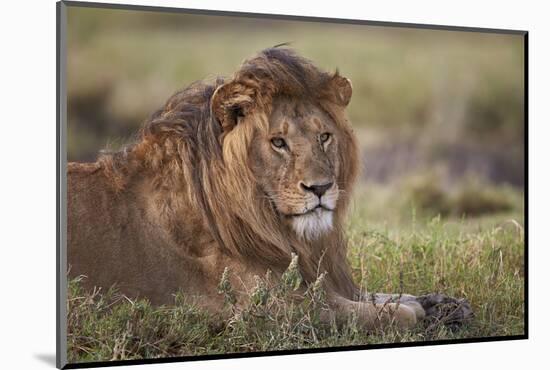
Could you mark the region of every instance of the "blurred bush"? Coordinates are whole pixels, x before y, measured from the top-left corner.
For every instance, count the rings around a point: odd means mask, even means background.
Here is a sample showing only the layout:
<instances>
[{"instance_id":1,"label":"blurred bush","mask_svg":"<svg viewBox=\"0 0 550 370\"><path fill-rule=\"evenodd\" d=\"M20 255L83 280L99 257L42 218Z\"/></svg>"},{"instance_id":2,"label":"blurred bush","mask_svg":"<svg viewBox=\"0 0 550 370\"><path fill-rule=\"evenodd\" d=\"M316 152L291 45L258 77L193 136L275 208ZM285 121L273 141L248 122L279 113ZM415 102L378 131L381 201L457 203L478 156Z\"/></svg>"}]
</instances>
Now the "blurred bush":
<instances>
[{"instance_id":1,"label":"blurred bush","mask_svg":"<svg viewBox=\"0 0 550 370\"><path fill-rule=\"evenodd\" d=\"M457 182L448 184L441 172L434 171L421 174L417 174L404 180L401 185L402 207L407 208L412 208L427 216L441 216L468 217L522 210L522 205L521 197L516 190L506 185L497 186L489 183L475 175L469 174Z\"/></svg>"},{"instance_id":2,"label":"blurred bush","mask_svg":"<svg viewBox=\"0 0 550 370\"><path fill-rule=\"evenodd\" d=\"M464 215L471 216L501 212L507 212L516 208L518 197L514 190L505 185L497 187L482 181L474 177L468 177L465 181L461 183L457 192L452 198L452 209L453 213L460 216Z\"/></svg>"}]
</instances>

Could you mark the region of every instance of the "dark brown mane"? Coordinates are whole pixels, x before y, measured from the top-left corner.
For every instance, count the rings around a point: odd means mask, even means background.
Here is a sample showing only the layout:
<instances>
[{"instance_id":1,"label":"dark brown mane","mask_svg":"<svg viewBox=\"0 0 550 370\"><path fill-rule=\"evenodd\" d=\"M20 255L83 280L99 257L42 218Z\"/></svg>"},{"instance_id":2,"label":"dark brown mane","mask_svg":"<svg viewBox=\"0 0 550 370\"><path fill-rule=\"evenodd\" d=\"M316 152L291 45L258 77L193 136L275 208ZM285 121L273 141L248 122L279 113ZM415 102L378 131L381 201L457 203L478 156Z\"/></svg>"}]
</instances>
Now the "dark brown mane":
<instances>
[{"instance_id":1,"label":"dark brown mane","mask_svg":"<svg viewBox=\"0 0 550 370\"><path fill-rule=\"evenodd\" d=\"M269 202L259 196L257 185L247 165L247 150L251 139L250 128L244 128L240 137L224 143L224 133L238 115L265 115L270 112L272 99L280 94L298 99L311 99L321 102L323 107L337 123L348 143L341 154L347 164L339 179L343 191L350 191L357 172L357 153L354 139L342 109L338 108L336 103L343 98L327 87L336 74L324 72L288 48L271 48L246 61L230 80L219 78L211 82L197 82L174 94L161 109L154 113L142 128L138 141L114 153L104 153L98 161L116 189L121 192L137 177L147 173L153 178L156 191L166 193L165 213L176 220L183 213L176 205L182 196L193 206L185 211L200 213L214 238L226 253L257 261L276 271L283 271L290 261L291 252L300 255L300 266L306 282L313 280L318 272L329 271L327 283L346 296L354 296L355 289L345 263L346 243L341 224L347 207L346 199L338 212L335 230L314 246L282 231L280 219ZM231 94L238 90L240 99L224 99L224 104L216 104L215 94ZM177 234L178 228L174 223L173 232ZM232 83L228 89L228 80Z\"/></svg>"}]
</instances>

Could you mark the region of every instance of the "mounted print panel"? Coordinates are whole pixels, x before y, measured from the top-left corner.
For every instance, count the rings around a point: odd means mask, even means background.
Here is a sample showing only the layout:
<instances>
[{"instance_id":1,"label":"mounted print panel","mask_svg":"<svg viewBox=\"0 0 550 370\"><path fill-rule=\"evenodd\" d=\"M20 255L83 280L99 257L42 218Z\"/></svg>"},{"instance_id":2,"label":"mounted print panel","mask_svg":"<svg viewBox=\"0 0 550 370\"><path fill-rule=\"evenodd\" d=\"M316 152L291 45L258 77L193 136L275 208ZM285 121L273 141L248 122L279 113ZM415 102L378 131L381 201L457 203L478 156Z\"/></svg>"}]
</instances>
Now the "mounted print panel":
<instances>
[{"instance_id":1,"label":"mounted print panel","mask_svg":"<svg viewBox=\"0 0 550 370\"><path fill-rule=\"evenodd\" d=\"M58 204L58 366L67 368L191 360L526 338L526 68L527 32L494 30L116 5L58 2Z\"/></svg>"}]
</instances>

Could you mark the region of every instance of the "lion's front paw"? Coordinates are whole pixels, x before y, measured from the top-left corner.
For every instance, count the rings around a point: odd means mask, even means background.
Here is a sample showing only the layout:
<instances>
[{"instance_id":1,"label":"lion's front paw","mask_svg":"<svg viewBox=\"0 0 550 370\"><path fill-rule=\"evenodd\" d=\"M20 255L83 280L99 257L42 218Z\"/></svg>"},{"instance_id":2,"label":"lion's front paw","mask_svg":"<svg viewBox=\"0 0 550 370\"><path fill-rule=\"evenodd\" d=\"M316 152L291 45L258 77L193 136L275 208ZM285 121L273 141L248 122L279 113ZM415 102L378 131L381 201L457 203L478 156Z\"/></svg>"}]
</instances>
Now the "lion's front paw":
<instances>
[{"instance_id":1,"label":"lion's front paw","mask_svg":"<svg viewBox=\"0 0 550 370\"><path fill-rule=\"evenodd\" d=\"M458 299L437 293L433 293L417 297L417 301L422 305L426 315L425 319L429 324L431 326L438 326L442 324L452 328L456 328L473 318L474 314L468 301L464 298Z\"/></svg>"}]
</instances>

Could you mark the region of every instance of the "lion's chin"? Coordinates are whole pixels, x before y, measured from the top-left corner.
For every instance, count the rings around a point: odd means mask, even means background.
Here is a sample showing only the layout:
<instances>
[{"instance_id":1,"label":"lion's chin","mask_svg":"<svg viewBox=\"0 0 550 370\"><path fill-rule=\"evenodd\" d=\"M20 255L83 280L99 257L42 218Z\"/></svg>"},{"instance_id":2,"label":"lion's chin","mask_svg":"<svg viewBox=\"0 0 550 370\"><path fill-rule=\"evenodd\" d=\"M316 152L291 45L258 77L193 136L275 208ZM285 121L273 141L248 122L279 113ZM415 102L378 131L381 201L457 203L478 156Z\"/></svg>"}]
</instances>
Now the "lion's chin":
<instances>
[{"instance_id":1,"label":"lion's chin","mask_svg":"<svg viewBox=\"0 0 550 370\"><path fill-rule=\"evenodd\" d=\"M314 211L301 215L292 217L292 226L297 235L305 239L314 240L331 230L333 225L333 212L319 208Z\"/></svg>"}]
</instances>

